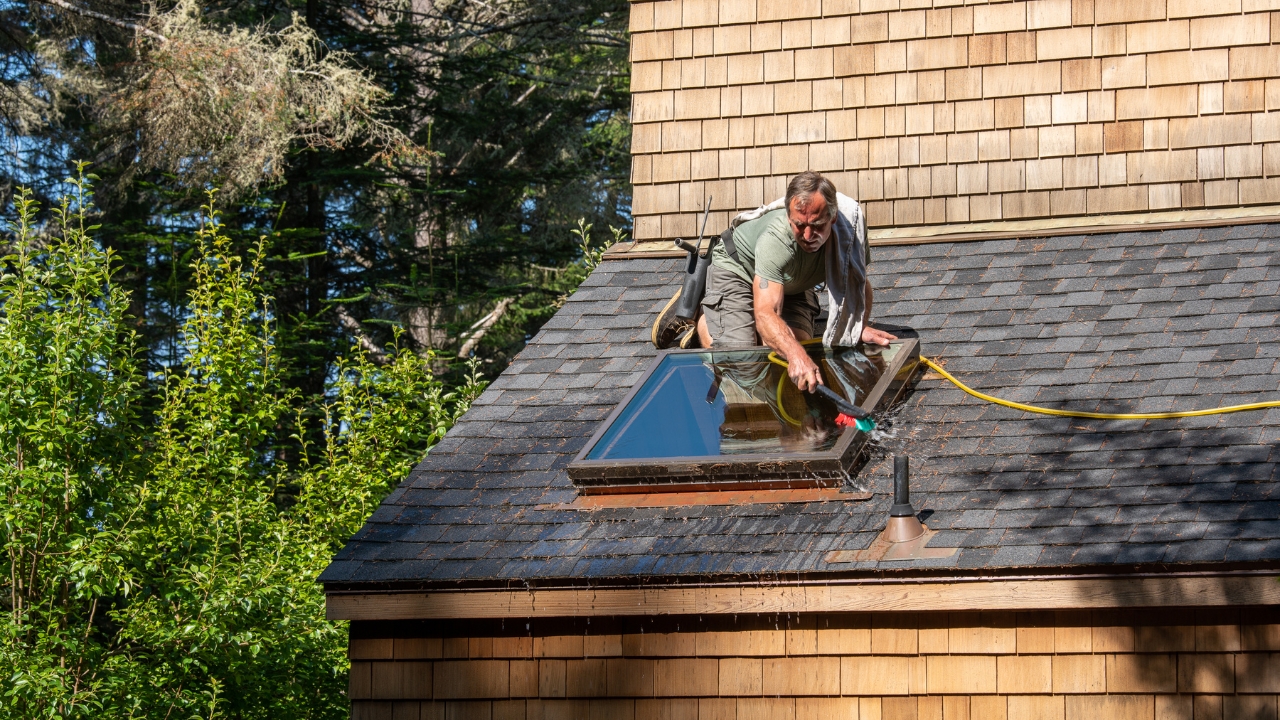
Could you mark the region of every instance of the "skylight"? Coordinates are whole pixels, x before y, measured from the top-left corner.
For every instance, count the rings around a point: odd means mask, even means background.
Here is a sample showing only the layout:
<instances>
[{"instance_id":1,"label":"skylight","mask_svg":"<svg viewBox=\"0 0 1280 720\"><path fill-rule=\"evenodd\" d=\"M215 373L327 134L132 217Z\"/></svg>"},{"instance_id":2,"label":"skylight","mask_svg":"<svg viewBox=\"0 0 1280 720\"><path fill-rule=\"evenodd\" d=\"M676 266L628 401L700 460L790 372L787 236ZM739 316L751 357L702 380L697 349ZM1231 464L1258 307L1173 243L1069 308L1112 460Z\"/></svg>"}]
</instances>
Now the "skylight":
<instances>
[{"instance_id":1,"label":"skylight","mask_svg":"<svg viewBox=\"0 0 1280 720\"><path fill-rule=\"evenodd\" d=\"M867 434L835 424L837 408L827 399L800 391L787 377L785 368L769 360L767 348L728 351L666 351L660 354L631 392L606 420L569 467L569 476L586 493L637 492L736 487L832 487L844 483ZM810 354L821 368L826 386L865 409L873 410L887 406L902 392L919 359L918 340L909 337L884 348L865 346L831 349L811 345Z\"/></svg>"}]
</instances>

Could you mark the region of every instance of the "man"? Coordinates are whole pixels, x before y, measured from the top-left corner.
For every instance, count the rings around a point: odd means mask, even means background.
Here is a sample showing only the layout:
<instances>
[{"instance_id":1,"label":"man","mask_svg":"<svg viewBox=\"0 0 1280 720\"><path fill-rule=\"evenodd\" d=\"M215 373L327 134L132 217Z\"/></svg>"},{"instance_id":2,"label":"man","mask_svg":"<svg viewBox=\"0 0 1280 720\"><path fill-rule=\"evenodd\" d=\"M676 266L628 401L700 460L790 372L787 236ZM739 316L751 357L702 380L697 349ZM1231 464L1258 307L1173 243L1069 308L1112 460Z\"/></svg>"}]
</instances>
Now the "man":
<instances>
[{"instance_id":1,"label":"man","mask_svg":"<svg viewBox=\"0 0 1280 720\"><path fill-rule=\"evenodd\" d=\"M818 367L799 344L813 337L819 308L815 287L827 280L827 252L823 251L837 221L838 203L835 186L819 173L808 171L795 176L788 185L783 207L741 224L732 230L732 253L723 242L715 246L696 332L702 347L718 349L757 346L760 340L788 361L788 375L801 390L810 391L823 381ZM868 325L872 303L871 282L865 282L865 304L861 342L885 346L896 337Z\"/></svg>"}]
</instances>

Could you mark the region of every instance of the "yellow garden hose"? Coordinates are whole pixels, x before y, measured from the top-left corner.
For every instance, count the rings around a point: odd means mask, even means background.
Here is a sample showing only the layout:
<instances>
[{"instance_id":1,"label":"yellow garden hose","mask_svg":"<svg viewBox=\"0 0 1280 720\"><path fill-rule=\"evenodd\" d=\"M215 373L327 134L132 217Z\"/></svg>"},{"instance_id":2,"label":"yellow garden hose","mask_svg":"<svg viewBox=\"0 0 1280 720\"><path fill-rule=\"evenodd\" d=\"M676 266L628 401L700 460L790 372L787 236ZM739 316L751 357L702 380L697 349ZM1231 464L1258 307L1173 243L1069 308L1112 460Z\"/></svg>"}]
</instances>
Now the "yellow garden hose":
<instances>
[{"instance_id":1,"label":"yellow garden hose","mask_svg":"<svg viewBox=\"0 0 1280 720\"><path fill-rule=\"evenodd\" d=\"M794 427L800 427L802 422L793 418L786 412L783 400L783 394L785 381L789 377L784 373L779 379L776 392L776 400L779 412L784 420L790 425ZM774 360L775 355L771 353L770 360ZM786 367L784 360L781 364Z\"/></svg>"},{"instance_id":2,"label":"yellow garden hose","mask_svg":"<svg viewBox=\"0 0 1280 720\"><path fill-rule=\"evenodd\" d=\"M1280 401L1269 401L1228 406L1219 408L1189 411L1142 413L1106 413L1060 410L1030 405L1007 400L985 394L968 387L929 358L921 356L920 360L930 368L971 396L996 404L1025 411L1062 417L1121 420L1156 419L1171 419L1221 414L1276 407L1280 407Z\"/></svg>"},{"instance_id":3,"label":"yellow garden hose","mask_svg":"<svg viewBox=\"0 0 1280 720\"><path fill-rule=\"evenodd\" d=\"M921 362L966 393L979 399L1003 406L1028 412L1064 417L1117 420L1162 419L1171 419L1204 416L1270 408L1280 406L1280 400L1251 403L1204 410L1144 413L1107 413L1061 410L1036 406L1007 400L983 393L968 387L932 360L924 356L920 356ZM768 357L771 362L786 368L789 364L772 351ZM777 393L780 408L781 406L783 383L788 377L784 375L779 382ZM820 337L801 343L803 345L820 342Z\"/></svg>"}]
</instances>

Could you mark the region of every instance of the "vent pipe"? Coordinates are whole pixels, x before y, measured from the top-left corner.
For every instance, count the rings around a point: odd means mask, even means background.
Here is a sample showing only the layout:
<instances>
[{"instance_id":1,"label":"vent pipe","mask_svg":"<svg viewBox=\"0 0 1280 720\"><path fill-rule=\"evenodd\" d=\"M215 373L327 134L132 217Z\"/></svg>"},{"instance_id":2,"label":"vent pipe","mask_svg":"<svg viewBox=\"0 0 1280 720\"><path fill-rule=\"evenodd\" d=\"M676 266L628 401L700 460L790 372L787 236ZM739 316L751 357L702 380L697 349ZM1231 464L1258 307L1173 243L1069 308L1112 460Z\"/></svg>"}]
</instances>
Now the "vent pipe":
<instances>
[{"instance_id":1,"label":"vent pipe","mask_svg":"<svg viewBox=\"0 0 1280 720\"><path fill-rule=\"evenodd\" d=\"M909 473L909 458L904 455L894 455L894 504L891 509L890 517L883 536L890 542L904 542L917 539L924 534L925 529L917 517L910 500Z\"/></svg>"}]
</instances>

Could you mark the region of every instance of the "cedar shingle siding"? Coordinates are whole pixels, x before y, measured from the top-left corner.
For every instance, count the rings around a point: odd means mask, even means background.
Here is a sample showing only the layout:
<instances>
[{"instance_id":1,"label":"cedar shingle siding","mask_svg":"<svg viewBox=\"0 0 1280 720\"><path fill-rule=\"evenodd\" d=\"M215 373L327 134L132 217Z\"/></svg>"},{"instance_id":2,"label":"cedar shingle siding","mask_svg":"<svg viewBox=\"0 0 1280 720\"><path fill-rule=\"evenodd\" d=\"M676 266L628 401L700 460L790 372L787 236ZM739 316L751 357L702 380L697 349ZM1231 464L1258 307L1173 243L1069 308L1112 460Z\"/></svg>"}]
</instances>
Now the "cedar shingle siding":
<instances>
[{"instance_id":1,"label":"cedar shingle siding","mask_svg":"<svg viewBox=\"0 0 1280 720\"><path fill-rule=\"evenodd\" d=\"M705 197L714 196L712 227L723 227L729 215L781 196L787 176L808 168L828 173L842 190L866 204L871 227L911 226L1280 203L1280 57L1280 5L1266 0L1047 0L974 4L901 0L669 0L631 4L635 237L641 240L690 236Z\"/></svg>"},{"instance_id":2,"label":"cedar shingle siding","mask_svg":"<svg viewBox=\"0 0 1280 720\"><path fill-rule=\"evenodd\" d=\"M1060 720L1159 720L1181 718L1276 719L1280 675L1280 611L1213 611L1206 613L1179 612L935 613L740 619L723 628L694 632L636 622L633 627L599 627L570 635L546 635L541 629L522 635L398 639L356 638L351 641L352 672L350 688L355 720L428 720L449 718L627 720L920 720L1056 718ZM706 619L685 618L684 625L706 624Z\"/></svg>"}]
</instances>

